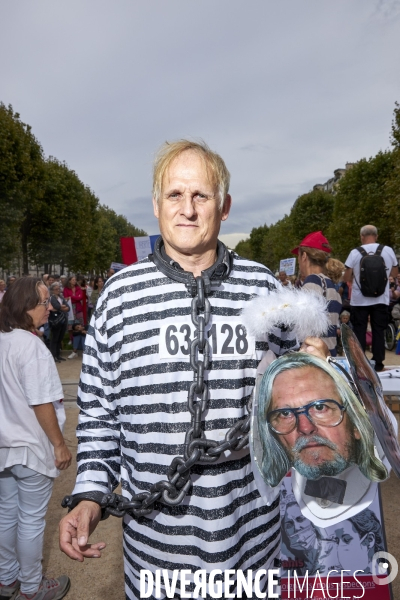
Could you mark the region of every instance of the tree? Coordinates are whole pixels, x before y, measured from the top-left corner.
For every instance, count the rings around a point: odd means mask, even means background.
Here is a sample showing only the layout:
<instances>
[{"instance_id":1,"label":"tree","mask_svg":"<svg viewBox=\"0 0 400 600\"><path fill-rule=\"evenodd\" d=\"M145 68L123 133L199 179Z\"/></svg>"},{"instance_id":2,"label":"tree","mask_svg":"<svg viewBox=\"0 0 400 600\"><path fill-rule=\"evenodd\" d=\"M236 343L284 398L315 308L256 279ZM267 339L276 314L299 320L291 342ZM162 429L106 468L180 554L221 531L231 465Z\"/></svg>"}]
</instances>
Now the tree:
<instances>
[{"instance_id":1,"label":"tree","mask_svg":"<svg viewBox=\"0 0 400 600\"><path fill-rule=\"evenodd\" d=\"M236 246L234 250L240 257L246 258L250 260L252 260L252 251L249 239L245 239L247 240L241 240Z\"/></svg>"},{"instance_id":2,"label":"tree","mask_svg":"<svg viewBox=\"0 0 400 600\"><path fill-rule=\"evenodd\" d=\"M65 164L52 157L43 163L43 196L30 206L23 220L29 220L28 233L29 257L32 262L38 264L65 264L73 271L86 271L94 261L94 256L96 212L99 202L91 190L81 182L76 173Z\"/></svg>"},{"instance_id":3,"label":"tree","mask_svg":"<svg viewBox=\"0 0 400 600\"><path fill-rule=\"evenodd\" d=\"M394 148L398 150L400 149L400 104L397 102L395 102L394 116L393 117L391 132L391 142Z\"/></svg>"},{"instance_id":4,"label":"tree","mask_svg":"<svg viewBox=\"0 0 400 600\"><path fill-rule=\"evenodd\" d=\"M103 206L102 209L108 220L114 231L114 248L112 261L118 262L122 262L120 239L122 237L139 237L146 236L147 233L131 224L124 216L118 214L113 210L107 206ZM109 268L109 263L107 268Z\"/></svg>"},{"instance_id":5,"label":"tree","mask_svg":"<svg viewBox=\"0 0 400 600\"><path fill-rule=\"evenodd\" d=\"M110 266L111 262L116 261L116 240L117 232L110 218L110 212L116 214L107 207L99 206L96 212L96 217L94 229L95 231L94 254L90 270L94 272L103 274Z\"/></svg>"},{"instance_id":6,"label":"tree","mask_svg":"<svg viewBox=\"0 0 400 600\"><path fill-rule=\"evenodd\" d=\"M293 206L290 212L290 221L292 233L291 238L294 246L298 244L306 235L314 231L326 231L328 225L331 221L334 207L334 196L327 192L320 190L314 190L298 197Z\"/></svg>"},{"instance_id":7,"label":"tree","mask_svg":"<svg viewBox=\"0 0 400 600\"><path fill-rule=\"evenodd\" d=\"M273 225L270 226L268 234L264 240L263 250L264 254L264 264L269 267L275 273L279 268L280 260L291 257L291 250L294 244L293 241L292 225L290 215L285 215L283 218Z\"/></svg>"},{"instance_id":8,"label":"tree","mask_svg":"<svg viewBox=\"0 0 400 600\"><path fill-rule=\"evenodd\" d=\"M362 159L349 169L341 180L335 200L332 222L328 229L328 239L333 240L335 252L341 260L345 260L350 250L360 244L359 232L362 225L373 224L378 228L380 242L391 246L395 245L393 230L388 214L389 206L388 181L392 179L395 168L395 155L392 151L380 152L374 157L369 159ZM392 215L395 220L398 207Z\"/></svg>"},{"instance_id":9,"label":"tree","mask_svg":"<svg viewBox=\"0 0 400 600\"><path fill-rule=\"evenodd\" d=\"M20 115L14 111L11 105L7 107L0 102L0 212L1 216L0 225L0 266L8 268L13 259L22 252L24 274L28 272L28 247L26 242L29 226L29 208L40 198L42 191L42 174L43 154L41 146L32 133L30 126L23 123L20 119ZM21 246L21 239L25 242Z\"/></svg>"},{"instance_id":10,"label":"tree","mask_svg":"<svg viewBox=\"0 0 400 600\"><path fill-rule=\"evenodd\" d=\"M107 207L101 207L98 199L93 193L66 164L52 157L45 159L40 144L32 134L30 126L21 122L19 114L14 112L11 106L7 107L0 103L0 267L8 269L16 257L22 257L23 271L26 275L29 271L29 263L45 265L46 270L50 270L52 264L66 265L70 270L85 272L89 270L105 271L113 260L121 262L120 237L147 235L144 231L133 226L126 218Z\"/></svg>"},{"instance_id":11,"label":"tree","mask_svg":"<svg viewBox=\"0 0 400 600\"><path fill-rule=\"evenodd\" d=\"M257 228L253 228L250 234L249 242L251 250L252 255L252 259L257 262L263 263L263 254L262 249L265 236L268 235L269 227L265 224Z\"/></svg>"}]
</instances>

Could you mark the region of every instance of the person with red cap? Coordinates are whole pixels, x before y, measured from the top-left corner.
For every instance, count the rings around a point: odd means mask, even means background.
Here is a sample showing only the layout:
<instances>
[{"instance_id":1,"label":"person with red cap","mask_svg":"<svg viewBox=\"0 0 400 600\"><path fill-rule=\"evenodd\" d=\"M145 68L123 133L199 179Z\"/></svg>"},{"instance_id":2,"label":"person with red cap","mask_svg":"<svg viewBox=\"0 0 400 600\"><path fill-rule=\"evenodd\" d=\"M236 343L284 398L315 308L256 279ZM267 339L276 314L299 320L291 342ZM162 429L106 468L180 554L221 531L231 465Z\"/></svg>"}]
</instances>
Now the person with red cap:
<instances>
[{"instance_id":1,"label":"person with red cap","mask_svg":"<svg viewBox=\"0 0 400 600\"><path fill-rule=\"evenodd\" d=\"M322 338L327 345L332 356L337 356L336 346L337 342L336 332L339 325L339 316L342 305L340 295L336 290L332 281L326 274L326 264L332 251L328 241L321 231L309 233L292 252L298 256L300 276L304 279L302 289L309 290L324 296L328 302L328 308L330 319L330 326L326 337Z\"/></svg>"}]
</instances>

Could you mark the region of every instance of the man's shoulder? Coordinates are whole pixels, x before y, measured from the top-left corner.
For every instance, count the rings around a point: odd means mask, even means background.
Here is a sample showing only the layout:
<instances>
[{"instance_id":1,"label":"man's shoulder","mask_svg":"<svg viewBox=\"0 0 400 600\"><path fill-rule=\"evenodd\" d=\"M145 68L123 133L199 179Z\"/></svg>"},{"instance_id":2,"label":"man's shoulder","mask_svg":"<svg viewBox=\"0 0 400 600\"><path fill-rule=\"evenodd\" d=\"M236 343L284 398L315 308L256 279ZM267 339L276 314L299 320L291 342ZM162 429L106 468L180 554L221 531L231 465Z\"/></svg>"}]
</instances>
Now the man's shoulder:
<instances>
[{"instance_id":1,"label":"man's shoulder","mask_svg":"<svg viewBox=\"0 0 400 600\"><path fill-rule=\"evenodd\" d=\"M155 276L159 276L164 277L164 276L153 263L147 257L138 262L123 268L107 280L104 286L104 290L108 290L108 292L115 291L121 288L125 288L127 285L132 286L146 280Z\"/></svg>"},{"instance_id":2,"label":"man's shoulder","mask_svg":"<svg viewBox=\"0 0 400 600\"><path fill-rule=\"evenodd\" d=\"M233 262L231 274L236 274L240 276L239 274L252 274L254 278L258 278L262 279L266 277L271 278L275 281L277 281L274 275L269 268L262 264L246 258L240 256L233 252Z\"/></svg>"}]
</instances>

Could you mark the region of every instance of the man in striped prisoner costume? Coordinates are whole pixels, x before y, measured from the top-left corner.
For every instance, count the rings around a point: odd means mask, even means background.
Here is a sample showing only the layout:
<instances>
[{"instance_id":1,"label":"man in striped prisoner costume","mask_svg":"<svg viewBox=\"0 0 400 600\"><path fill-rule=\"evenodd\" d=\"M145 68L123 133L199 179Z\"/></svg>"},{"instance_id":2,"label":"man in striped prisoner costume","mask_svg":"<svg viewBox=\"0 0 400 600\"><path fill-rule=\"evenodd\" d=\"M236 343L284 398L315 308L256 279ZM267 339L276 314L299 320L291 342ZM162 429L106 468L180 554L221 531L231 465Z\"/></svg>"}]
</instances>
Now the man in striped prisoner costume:
<instances>
[{"instance_id":1,"label":"man in striped prisoner costume","mask_svg":"<svg viewBox=\"0 0 400 600\"><path fill-rule=\"evenodd\" d=\"M202 273L211 283L210 300L211 316L207 331L212 357L211 368L204 373L208 388L208 408L202 416L202 425L206 437L222 443L228 428L248 414L246 406L253 391L257 366L268 349L280 355L295 347L297 342L290 334L277 328L263 341L249 337L241 324L241 309L256 295L265 295L280 285L267 268L230 253L217 239L221 222L227 218L230 210L229 174L222 159L203 145L182 141L164 146L155 164L153 202L161 233L152 256L121 271L106 282L87 336L78 401L81 410L77 434L79 439L77 479L73 494L111 491L121 481L124 496L128 498L166 477L172 458L183 454L185 434L190 424L187 396L194 375L188 355L190 342L196 334L191 317L191 285ZM171 579L173 570L251 570L268 569L279 552L280 534L279 499L267 506L257 490L251 469L249 448L223 452L216 463L193 465L191 472L192 487L179 506L172 506L157 501L151 514L137 518L124 516L124 548L126 595L128 599L140 598L139 579L141 569L168 569ZM104 543L88 544L88 536L100 520L101 510L96 502L83 499L61 522L61 549L72 558L83 561L85 557L100 556ZM266 588L266 577L260 587Z\"/></svg>"}]
</instances>

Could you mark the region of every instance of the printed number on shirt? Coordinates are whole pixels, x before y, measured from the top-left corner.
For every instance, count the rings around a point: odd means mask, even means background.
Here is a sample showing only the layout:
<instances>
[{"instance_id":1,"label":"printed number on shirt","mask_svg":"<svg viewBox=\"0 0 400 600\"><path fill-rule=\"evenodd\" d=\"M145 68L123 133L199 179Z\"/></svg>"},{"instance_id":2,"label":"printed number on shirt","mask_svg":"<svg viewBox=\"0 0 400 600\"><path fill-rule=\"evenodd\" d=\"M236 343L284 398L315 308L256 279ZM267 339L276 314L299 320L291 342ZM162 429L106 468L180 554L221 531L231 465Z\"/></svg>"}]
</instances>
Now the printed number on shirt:
<instances>
[{"instance_id":1,"label":"printed number on shirt","mask_svg":"<svg viewBox=\"0 0 400 600\"><path fill-rule=\"evenodd\" d=\"M255 352L255 338L247 333L246 328L239 321L228 321L226 322L218 322L206 327L206 337L210 346L210 356L224 358L236 357L237 358L254 356ZM195 337L195 325L185 322L175 322L174 324L168 325L163 325L160 329L160 337L159 350L160 358L167 359L190 359L190 346L192 341Z\"/></svg>"}]
</instances>

